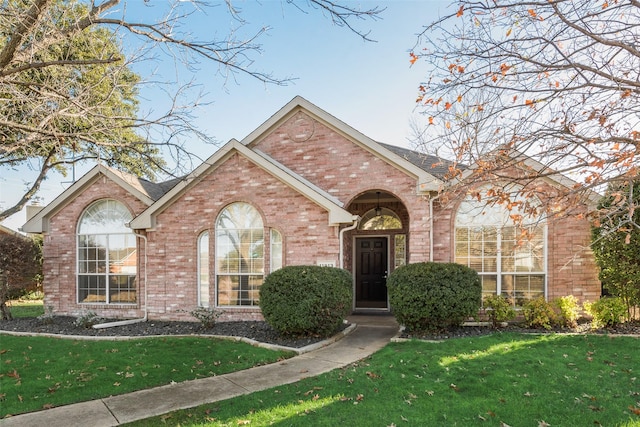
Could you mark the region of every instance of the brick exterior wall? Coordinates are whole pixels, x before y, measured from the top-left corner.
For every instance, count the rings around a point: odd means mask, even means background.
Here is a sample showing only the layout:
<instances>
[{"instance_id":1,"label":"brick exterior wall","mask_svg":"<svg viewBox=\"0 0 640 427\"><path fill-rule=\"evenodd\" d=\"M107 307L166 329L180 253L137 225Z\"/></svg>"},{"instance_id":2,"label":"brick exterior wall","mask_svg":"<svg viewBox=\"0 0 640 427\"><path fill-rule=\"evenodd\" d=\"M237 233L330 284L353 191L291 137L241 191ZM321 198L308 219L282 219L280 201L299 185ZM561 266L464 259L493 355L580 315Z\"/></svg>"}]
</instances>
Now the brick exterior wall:
<instances>
[{"instance_id":1,"label":"brick exterior wall","mask_svg":"<svg viewBox=\"0 0 640 427\"><path fill-rule=\"evenodd\" d=\"M262 218L265 231L265 275L269 273L269 231L276 228L283 236L283 265L315 264L319 261L330 261L339 267L339 226L329 226L327 211L236 152L213 170L198 179L156 216L155 228L146 232L147 243L138 238L138 301L136 305L77 304L76 299L76 228L81 214L92 202L104 198L112 198L124 203L135 217L147 207L118 185L101 176L50 218L50 228L44 239L45 306L52 306L56 313L77 315L89 309L105 317L135 318L143 316L146 292L149 319L195 321L188 313L198 305L197 251L198 237L205 231L209 232L210 305L215 303L215 223L221 211L232 202L247 202L258 210ZM349 231L344 234L344 267L352 271L354 237L368 235L389 236L389 265L393 265L393 236L398 233L407 235L407 262L421 262L430 260L430 216L428 195L416 195L417 179L399 170L339 132L301 112L297 112L250 147L260 150L340 200L350 213L362 215L375 206L357 199L364 194L379 191L392 195L397 200L381 205L394 211L402 220L404 229L389 231ZM548 298L571 294L582 300L594 300L600 295L600 288L593 256L586 248L589 241L589 224L584 220L554 218L548 222ZM441 197L434 202L434 261L452 262L455 214L460 197L444 202ZM239 307L226 310L221 320L258 320L262 317L258 307ZM147 252L147 283L143 283L145 247Z\"/></svg>"},{"instance_id":2,"label":"brick exterior wall","mask_svg":"<svg viewBox=\"0 0 640 427\"><path fill-rule=\"evenodd\" d=\"M351 205L354 200L363 193L379 190L393 194L401 203L409 222L408 239L412 241L409 246L408 259L412 262L427 261L429 257L429 243L428 238L429 208L424 196L416 194L417 180L396 168L350 140L343 135L302 112L298 112L251 147L260 150L340 200L351 213L361 214L367 211ZM296 136L302 134L311 135L304 141L296 140ZM357 232L350 232L347 237L352 237ZM351 245L352 239L348 238L346 244ZM350 267L351 262L346 262L345 266ZM351 254L351 250L344 253Z\"/></svg>"},{"instance_id":3,"label":"brick exterior wall","mask_svg":"<svg viewBox=\"0 0 640 427\"><path fill-rule=\"evenodd\" d=\"M156 317L173 320L194 320L188 315L179 310L193 310L197 305L197 238L204 231L210 231L210 302L215 301L214 281L215 263L215 223L218 216L225 207L234 202L247 202L260 211L265 229L265 248L269 247L269 230L273 228L283 235L283 265L314 264L319 260L332 260L338 265L339 244L337 226L328 227L328 212L238 154L234 154L230 159L187 191L168 208L157 217L155 230L149 233L149 271L154 273L149 279L150 314ZM261 319L259 308L235 307L227 310L220 320ZM269 263L268 250L265 250L265 274L268 274Z\"/></svg>"},{"instance_id":4,"label":"brick exterior wall","mask_svg":"<svg viewBox=\"0 0 640 427\"><path fill-rule=\"evenodd\" d=\"M45 309L51 306L56 314L79 315L91 310L105 317L121 317L134 318L143 316L140 304L142 299L139 292L137 304L115 305L108 306L97 304L77 304L77 280L76 276L77 256L77 244L76 233L79 220L86 208L96 201L103 199L113 199L122 203L127 207L134 217L145 209L146 205L111 180L102 175L98 175L92 183L51 217L49 221L49 231L44 234L43 251L44 255L43 266L43 290L45 295L44 304ZM142 266L140 253L138 259L138 265ZM140 270L139 277L145 272Z\"/></svg>"}]
</instances>

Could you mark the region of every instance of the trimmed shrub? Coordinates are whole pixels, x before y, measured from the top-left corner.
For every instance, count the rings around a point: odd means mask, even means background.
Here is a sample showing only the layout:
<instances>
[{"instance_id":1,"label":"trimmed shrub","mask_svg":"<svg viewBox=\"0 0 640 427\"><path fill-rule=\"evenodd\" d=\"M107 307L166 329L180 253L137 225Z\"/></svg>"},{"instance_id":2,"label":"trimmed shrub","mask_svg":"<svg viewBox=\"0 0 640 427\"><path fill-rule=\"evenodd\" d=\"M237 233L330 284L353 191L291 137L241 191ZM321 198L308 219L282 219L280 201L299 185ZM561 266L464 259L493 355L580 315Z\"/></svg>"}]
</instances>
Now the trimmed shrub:
<instances>
[{"instance_id":1,"label":"trimmed shrub","mask_svg":"<svg viewBox=\"0 0 640 427\"><path fill-rule=\"evenodd\" d=\"M75 319L74 324L75 326L87 329L93 328L93 325L100 323L103 319L98 316L95 312L91 311L87 311L87 312L80 315Z\"/></svg>"},{"instance_id":2,"label":"trimmed shrub","mask_svg":"<svg viewBox=\"0 0 640 427\"><path fill-rule=\"evenodd\" d=\"M411 331L421 331L437 329L460 325L468 318L477 315L481 305L481 295L482 291L481 282L477 272L463 265L452 263L442 263L427 262L410 264L397 268L388 276L387 285L391 308L398 322Z\"/></svg>"},{"instance_id":3,"label":"trimmed shrub","mask_svg":"<svg viewBox=\"0 0 640 427\"><path fill-rule=\"evenodd\" d=\"M549 331L557 322L557 316L552 304L546 301L544 297L540 297L527 301L524 305L522 310L526 327L533 328L543 328Z\"/></svg>"},{"instance_id":4,"label":"trimmed shrub","mask_svg":"<svg viewBox=\"0 0 640 427\"><path fill-rule=\"evenodd\" d=\"M266 322L277 331L285 335L294 336L329 336L337 330L351 310L352 304L352 276L347 270L331 267L309 266L286 266L272 273L266 278L260 289L260 307Z\"/></svg>"},{"instance_id":5,"label":"trimmed shrub","mask_svg":"<svg viewBox=\"0 0 640 427\"><path fill-rule=\"evenodd\" d=\"M495 294L497 295L490 295L484 298L483 304L485 309L485 313L491 322L494 328L499 326L503 322L511 320L516 316L515 310L509 300L503 296Z\"/></svg>"},{"instance_id":6,"label":"trimmed shrub","mask_svg":"<svg viewBox=\"0 0 640 427\"><path fill-rule=\"evenodd\" d=\"M586 302L583 305L586 312L593 317L593 322L592 324L594 328L615 326L623 322L627 315L627 306L624 300L619 297L604 297L592 303Z\"/></svg>"},{"instance_id":7,"label":"trimmed shrub","mask_svg":"<svg viewBox=\"0 0 640 427\"><path fill-rule=\"evenodd\" d=\"M214 327L217 320L222 314L222 312L214 308L208 307L198 307L194 310L187 312L199 321L204 329L210 329Z\"/></svg>"},{"instance_id":8,"label":"trimmed shrub","mask_svg":"<svg viewBox=\"0 0 640 427\"><path fill-rule=\"evenodd\" d=\"M574 328L577 326L577 321L580 311L577 298L572 295L556 298L553 302L557 310L557 320L560 326Z\"/></svg>"}]
</instances>

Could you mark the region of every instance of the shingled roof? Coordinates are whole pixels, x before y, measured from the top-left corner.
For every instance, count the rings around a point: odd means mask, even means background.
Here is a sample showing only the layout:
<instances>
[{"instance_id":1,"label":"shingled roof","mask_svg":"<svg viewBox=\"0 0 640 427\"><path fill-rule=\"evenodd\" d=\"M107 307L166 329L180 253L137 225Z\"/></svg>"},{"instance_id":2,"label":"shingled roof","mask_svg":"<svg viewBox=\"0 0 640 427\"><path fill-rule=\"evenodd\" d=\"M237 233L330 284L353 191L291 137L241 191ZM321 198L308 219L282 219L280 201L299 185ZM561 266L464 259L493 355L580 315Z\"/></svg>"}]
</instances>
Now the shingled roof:
<instances>
[{"instance_id":1,"label":"shingled roof","mask_svg":"<svg viewBox=\"0 0 640 427\"><path fill-rule=\"evenodd\" d=\"M416 166L440 179L444 179L449 170L449 166L454 166L462 170L466 169L466 165L455 164L452 162L439 157L404 148L379 142L380 145Z\"/></svg>"}]
</instances>

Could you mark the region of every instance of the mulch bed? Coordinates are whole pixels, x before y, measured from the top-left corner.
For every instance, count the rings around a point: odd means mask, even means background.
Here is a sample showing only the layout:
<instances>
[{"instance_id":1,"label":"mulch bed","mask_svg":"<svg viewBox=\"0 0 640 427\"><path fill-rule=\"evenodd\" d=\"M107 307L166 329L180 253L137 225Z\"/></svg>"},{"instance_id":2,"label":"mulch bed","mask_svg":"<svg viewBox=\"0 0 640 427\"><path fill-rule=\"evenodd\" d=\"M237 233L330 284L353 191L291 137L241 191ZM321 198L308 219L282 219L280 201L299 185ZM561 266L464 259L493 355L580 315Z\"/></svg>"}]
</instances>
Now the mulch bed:
<instances>
[{"instance_id":1,"label":"mulch bed","mask_svg":"<svg viewBox=\"0 0 640 427\"><path fill-rule=\"evenodd\" d=\"M640 337L640 320L625 323L614 327L599 328L593 329L590 321L584 319L580 319L576 328L556 328L551 330L526 328L521 323L511 323L506 326L497 328L493 328L489 326L467 326L455 327L425 332L419 332L403 331L399 338L431 340L443 340L452 338L473 337L481 336L496 333L508 332L529 333L542 334L540 333L571 334L597 334L620 335L632 335Z\"/></svg>"},{"instance_id":2,"label":"mulch bed","mask_svg":"<svg viewBox=\"0 0 640 427\"><path fill-rule=\"evenodd\" d=\"M81 327L75 324L76 318L69 316L53 316L44 320L37 318L19 318L0 321L0 330L15 332L40 333L76 336L101 336L105 337L128 336L189 335L210 335L243 337L266 343L295 348L299 348L322 341L324 338L315 336L297 337L287 337L280 334L263 321L218 322L211 328L206 329L198 322L154 321L141 322L128 325L97 329ZM101 319L100 323L104 323L117 320Z\"/></svg>"},{"instance_id":3,"label":"mulch bed","mask_svg":"<svg viewBox=\"0 0 640 427\"><path fill-rule=\"evenodd\" d=\"M324 340L318 336L295 337L287 337L280 334L263 321L218 322L211 328L206 329L198 322L150 321L100 329L86 328L75 324L76 318L68 316L54 316L44 320L37 318L19 318L7 321L0 321L0 330L16 332L40 333L75 336L101 336L106 337L129 336L188 335L210 335L244 337L260 342L295 348L301 348ZM464 326L418 333L404 330L399 334L399 338L412 338L428 340L443 340L453 338L481 336L499 332L542 333L572 333L626 335L635 335L640 337L640 321L630 322L610 328L593 329L588 321L582 320L576 329L553 329L548 331L543 329L527 329L516 323L497 329L487 326ZM115 321L103 318L104 322Z\"/></svg>"}]
</instances>

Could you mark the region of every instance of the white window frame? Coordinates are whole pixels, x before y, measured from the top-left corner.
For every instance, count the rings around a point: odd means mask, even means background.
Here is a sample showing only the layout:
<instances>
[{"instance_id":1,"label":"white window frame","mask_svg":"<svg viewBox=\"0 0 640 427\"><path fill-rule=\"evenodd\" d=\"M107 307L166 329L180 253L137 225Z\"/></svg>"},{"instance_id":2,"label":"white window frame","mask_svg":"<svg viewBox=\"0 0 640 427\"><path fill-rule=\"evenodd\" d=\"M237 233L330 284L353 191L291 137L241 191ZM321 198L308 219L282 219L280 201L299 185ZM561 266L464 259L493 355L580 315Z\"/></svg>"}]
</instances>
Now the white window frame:
<instances>
[{"instance_id":1,"label":"white window frame","mask_svg":"<svg viewBox=\"0 0 640 427\"><path fill-rule=\"evenodd\" d=\"M137 240L135 234L125 226L133 217L127 207L120 201L113 199L102 199L94 202L85 209L78 221L76 232L76 303L81 304L104 305L136 305L138 300L137 283ZM119 207L117 211L121 214L122 223L117 225L117 229L110 230L103 227L99 232L88 232L82 228L91 226L84 221L89 221L92 209L101 204L105 204L105 210L113 209L112 204ZM134 265L119 267L119 263L111 263L110 256L114 249L111 244L117 238L121 238L126 242L131 241L133 246L128 245L124 248L135 248L124 260L134 256ZM97 284L95 289L99 290L104 287L104 300L97 299L91 300L90 295L101 295L91 293L91 287L81 288L81 281L84 277L88 280L93 279L97 281L103 280L104 284ZM89 257L90 250L99 251L102 246L81 246L81 241L91 237L97 240L103 240L104 260ZM126 277L127 285L116 294L118 298L112 300L112 290L110 282L112 277ZM95 260L97 271L100 263L104 262L104 271L89 272L83 270L88 270L88 263ZM134 274L120 272L116 273L111 271L113 268L133 268ZM80 295L87 291L87 296L81 299ZM85 258L81 259L81 253L85 249ZM109 225L103 223L98 225L104 226Z\"/></svg>"},{"instance_id":2,"label":"white window frame","mask_svg":"<svg viewBox=\"0 0 640 427\"><path fill-rule=\"evenodd\" d=\"M219 307L243 309L257 307L259 303L259 288L264 280L265 252L264 254L265 234L264 223L258 210L250 204L245 202L236 202L224 207L216 221L215 230L215 306ZM245 259L240 254L239 259L249 263L248 272L243 272L242 262L239 262L236 271L224 271L221 253L222 245L231 239L225 236L229 233L224 230L235 230L242 234L249 232L250 238L248 242L240 242L240 251L248 249L257 244L262 243L262 256ZM236 228L229 227L221 228L220 226L226 212L231 212L235 209L246 209L251 209L255 219L259 224L249 224L251 227L240 227L240 224L235 224ZM241 285L240 289L235 290L238 293L234 299L240 304L221 304L221 280L227 278L232 281L236 276ZM242 288L243 279L246 283L247 290ZM243 292L247 292L248 298L241 297ZM262 238L257 240L253 239L254 234ZM224 291L231 293L235 291L231 288ZM227 256L232 251L226 251ZM229 300L233 299L229 295ZM239 218L244 220L247 218Z\"/></svg>"},{"instance_id":3,"label":"white window frame","mask_svg":"<svg viewBox=\"0 0 640 427\"><path fill-rule=\"evenodd\" d=\"M484 206L482 202L469 198L461 203L456 214L456 219L454 225L454 261L472 268L470 251L467 249L466 263L457 256L458 244L458 229L467 228L467 234L466 244L469 248L471 229L484 228L494 228L496 233L496 271L477 271L482 278L496 276L496 294L503 295L503 276L543 276L543 297L547 298L548 292L548 229L546 221L542 218L532 218L525 222L522 227L540 227L542 232L542 271L525 271L503 271L503 255L502 246L504 228L516 226L509 217L509 210L500 206ZM474 215L466 215L470 223L460 223L460 210L466 202L474 205L472 209L480 210ZM485 259L485 241L483 232L482 245L482 253L480 257L483 267ZM519 306L515 298L511 300L515 308ZM483 286L483 295L490 295L484 291Z\"/></svg>"},{"instance_id":4,"label":"white window frame","mask_svg":"<svg viewBox=\"0 0 640 427\"><path fill-rule=\"evenodd\" d=\"M210 296L209 292L210 280L210 259L209 255L210 249L210 239L208 231L204 231L199 236L197 242L197 279L198 301L198 306L208 308L210 305Z\"/></svg>"},{"instance_id":5,"label":"white window frame","mask_svg":"<svg viewBox=\"0 0 640 427\"><path fill-rule=\"evenodd\" d=\"M284 246L283 235L279 230L272 228L270 231L270 268L269 272L271 273L283 267L284 265Z\"/></svg>"}]
</instances>

